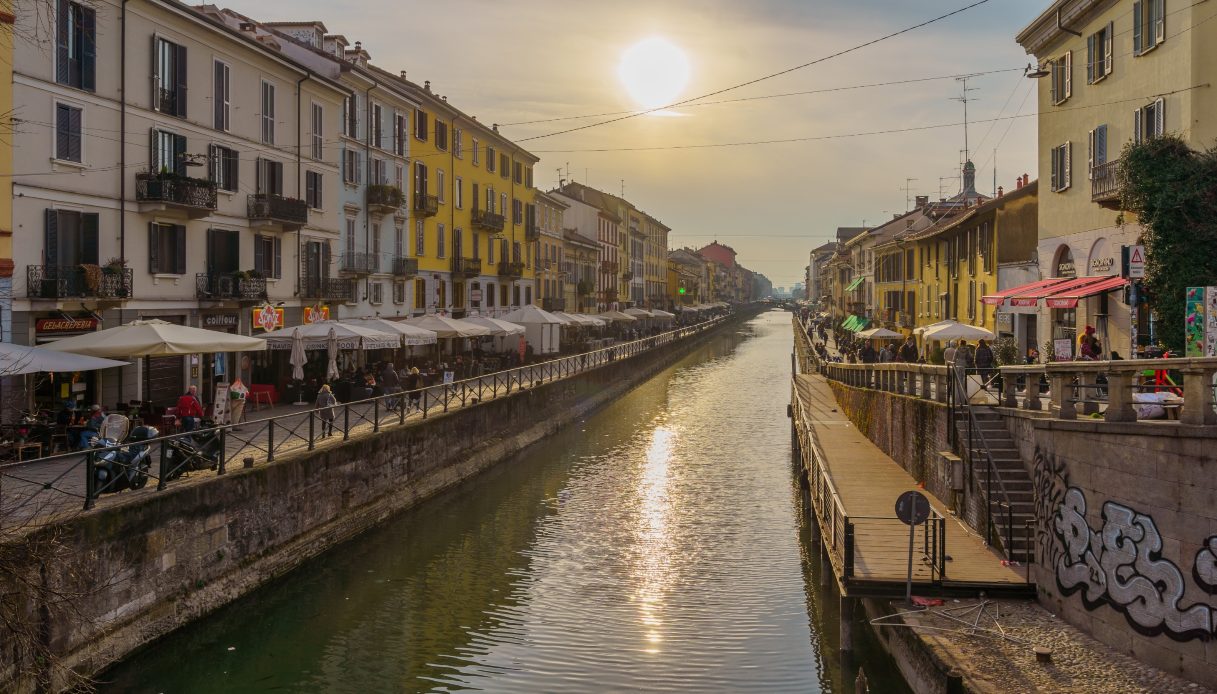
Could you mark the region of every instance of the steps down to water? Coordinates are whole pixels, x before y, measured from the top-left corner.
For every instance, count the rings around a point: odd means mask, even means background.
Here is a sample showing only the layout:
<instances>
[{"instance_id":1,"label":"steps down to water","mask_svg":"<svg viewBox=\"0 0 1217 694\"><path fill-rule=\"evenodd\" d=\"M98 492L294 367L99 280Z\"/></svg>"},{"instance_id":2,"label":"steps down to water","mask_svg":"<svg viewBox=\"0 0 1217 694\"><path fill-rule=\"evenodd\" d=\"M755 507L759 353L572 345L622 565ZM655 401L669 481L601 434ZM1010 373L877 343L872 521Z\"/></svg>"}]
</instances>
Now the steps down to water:
<instances>
[{"instance_id":1,"label":"steps down to water","mask_svg":"<svg viewBox=\"0 0 1217 694\"><path fill-rule=\"evenodd\" d=\"M991 408L972 406L977 430L969 439L967 415L962 411L955 413L960 450L969 453L974 463L974 483L978 488L982 499L986 494L986 444L996 475L992 483L992 497L988 500L993 524L992 539L995 544L1009 550L1010 558L1026 564L1033 549L1032 537L1027 528L1034 519L1034 490L1032 480L1002 416Z\"/></svg>"}]
</instances>

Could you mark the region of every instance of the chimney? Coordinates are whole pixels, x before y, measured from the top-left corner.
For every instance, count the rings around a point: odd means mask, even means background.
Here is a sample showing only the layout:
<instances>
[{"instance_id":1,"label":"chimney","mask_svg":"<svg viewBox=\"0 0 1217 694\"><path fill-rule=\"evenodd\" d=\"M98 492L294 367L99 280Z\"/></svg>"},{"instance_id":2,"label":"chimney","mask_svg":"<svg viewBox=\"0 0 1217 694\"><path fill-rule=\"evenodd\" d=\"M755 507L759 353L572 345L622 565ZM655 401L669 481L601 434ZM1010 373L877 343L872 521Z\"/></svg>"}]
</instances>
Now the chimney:
<instances>
[{"instance_id":1,"label":"chimney","mask_svg":"<svg viewBox=\"0 0 1217 694\"><path fill-rule=\"evenodd\" d=\"M405 70L401 70L400 73L400 78L403 80L407 80L407 71Z\"/></svg>"},{"instance_id":2,"label":"chimney","mask_svg":"<svg viewBox=\"0 0 1217 694\"><path fill-rule=\"evenodd\" d=\"M493 124L492 125L492 130L497 133L499 130L499 124L495 123Z\"/></svg>"},{"instance_id":3,"label":"chimney","mask_svg":"<svg viewBox=\"0 0 1217 694\"><path fill-rule=\"evenodd\" d=\"M424 90L427 94L431 92L431 84L429 80L426 80L424 84Z\"/></svg>"},{"instance_id":4,"label":"chimney","mask_svg":"<svg viewBox=\"0 0 1217 694\"><path fill-rule=\"evenodd\" d=\"M356 41L354 45L354 48L357 53L362 50L361 43L361 41Z\"/></svg>"},{"instance_id":5,"label":"chimney","mask_svg":"<svg viewBox=\"0 0 1217 694\"><path fill-rule=\"evenodd\" d=\"M1022 178L1023 184L1025 186L1029 184L1029 175L1025 172Z\"/></svg>"},{"instance_id":6,"label":"chimney","mask_svg":"<svg viewBox=\"0 0 1217 694\"><path fill-rule=\"evenodd\" d=\"M1003 197L1004 193L1004 188L1000 185L997 190L997 197L999 198Z\"/></svg>"},{"instance_id":7,"label":"chimney","mask_svg":"<svg viewBox=\"0 0 1217 694\"><path fill-rule=\"evenodd\" d=\"M239 30L243 32L252 32L256 31L256 25L252 22L241 22L239 25Z\"/></svg>"},{"instance_id":8,"label":"chimney","mask_svg":"<svg viewBox=\"0 0 1217 694\"><path fill-rule=\"evenodd\" d=\"M915 209L918 210L922 209L929 204L929 195L919 195L915 197Z\"/></svg>"}]
</instances>

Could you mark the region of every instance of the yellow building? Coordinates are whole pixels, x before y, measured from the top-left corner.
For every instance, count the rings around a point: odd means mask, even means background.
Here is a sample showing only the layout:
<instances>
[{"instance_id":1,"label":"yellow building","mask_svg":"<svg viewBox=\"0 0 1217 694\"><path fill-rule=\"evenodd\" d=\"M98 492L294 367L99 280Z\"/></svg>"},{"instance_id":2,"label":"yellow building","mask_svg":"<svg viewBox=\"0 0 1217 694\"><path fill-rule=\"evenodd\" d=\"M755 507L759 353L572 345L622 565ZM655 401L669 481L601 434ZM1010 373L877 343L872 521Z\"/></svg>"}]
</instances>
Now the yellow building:
<instances>
[{"instance_id":1,"label":"yellow building","mask_svg":"<svg viewBox=\"0 0 1217 694\"><path fill-rule=\"evenodd\" d=\"M410 256L418 258L419 276L415 279L414 311L446 310L458 316L474 310L484 315L497 315L538 300L534 291L536 248L540 235L536 214L533 168L538 158L499 134L497 127L489 127L453 107L426 82L422 87L390 73L382 73L406 87L420 103L410 126L412 168L407 186L411 212Z\"/></svg>"},{"instance_id":2,"label":"yellow building","mask_svg":"<svg viewBox=\"0 0 1217 694\"><path fill-rule=\"evenodd\" d=\"M564 256L563 215L569 205L556 196L550 195L542 191L535 192L537 224L539 235L535 264L536 299L545 311L565 311L567 305L565 286L568 277L563 271Z\"/></svg>"},{"instance_id":3,"label":"yellow building","mask_svg":"<svg viewBox=\"0 0 1217 694\"><path fill-rule=\"evenodd\" d=\"M0 334L3 342L12 342L11 327L11 313L12 280L14 268L13 255L12 196L13 150L11 137L0 140L0 308ZM13 26L15 22L11 4L6 3L0 13L0 22L6 25L0 32L0 55L5 56L0 62L0 113L13 114Z\"/></svg>"}]
</instances>

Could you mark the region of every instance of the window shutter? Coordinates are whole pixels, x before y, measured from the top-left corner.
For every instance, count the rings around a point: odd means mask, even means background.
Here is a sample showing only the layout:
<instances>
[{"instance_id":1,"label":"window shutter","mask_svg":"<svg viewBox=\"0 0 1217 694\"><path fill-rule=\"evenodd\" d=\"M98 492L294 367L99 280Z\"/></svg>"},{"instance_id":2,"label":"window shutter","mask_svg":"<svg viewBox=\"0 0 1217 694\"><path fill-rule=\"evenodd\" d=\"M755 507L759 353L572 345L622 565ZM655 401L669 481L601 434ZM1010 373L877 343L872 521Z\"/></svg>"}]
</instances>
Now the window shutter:
<instances>
[{"instance_id":1,"label":"window shutter","mask_svg":"<svg viewBox=\"0 0 1217 694\"><path fill-rule=\"evenodd\" d=\"M160 273L159 243L158 224L150 222L148 226L149 234L149 271L152 275Z\"/></svg>"},{"instance_id":2,"label":"window shutter","mask_svg":"<svg viewBox=\"0 0 1217 694\"><path fill-rule=\"evenodd\" d=\"M1096 164L1103 164L1107 163L1107 125L1101 125L1095 130L1096 140Z\"/></svg>"},{"instance_id":3,"label":"window shutter","mask_svg":"<svg viewBox=\"0 0 1217 694\"><path fill-rule=\"evenodd\" d=\"M78 162L83 161L82 152L82 110L75 108L67 108L68 134L67 138L68 144L67 154L69 160Z\"/></svg>"},{"instance_id":4,"label":"window shutter","mask_svg":"<svg viewBox=\"0 0 1217 694\"><path fill-rule=\"evenodd\" d=\"M1063 155L1063 187L1067 188L1071 186L1071 142L1067 141L1064 146Z\"/></svg>"},{"instance_id":5,"label":"window shutter","mask_svg":"<svg viewBox=\"0 0 1217 694\"><path fill-rule=\"evenodd\" d=\"M224 65L217 61L213 63L214 72L213 79L214 83L213 90L213 111L214 127L219 130L226 130L224 119L224 75L223 77Z\"/></svg>"},{"instance_id":6,"label":"window shutter","mask_svg":"<svg viewBox=\"0 0 1217 694\"><path fill-rule=\"evenodd\" d=\"M158 132L154 127L150 131L150 159L152 173L161 173L166 166L165 162L161 162L161 153L158 144Z\"/></svg>"},{"instance_id":7,"label":"window shutter","mask_svg":"<svg viewBox=\"0 0 1217 694\"><path fill-rule=\"evenodd\" d=\"M278 237L273 237L273 277L278 278L282 278L281 255L281 239Z\"/></svg>"},{"instance_id":8,"label":"window shutter","mask_svg":"<svg viewBox=\"0 0 1217 694\"><path fill-rule=\"evenodd\" d=\"M228 255L229 267L233 267L240 268L240 240L239 233L234 231L225 231L223 232L226 243L226 252Z\"/></svg>"},{"instance_id":9,"label":"window shutter","mask_svg":"<svg viewBox=\"0 0 1217 694\"><path fill-rule=\"evenodd\" d=\"M1151 17L1152 15L1153 25L1152 29L1154 38L1154 45L1161 43L1165 40L1164 22L1165 13L1164 8L1164 0L1150 0L1152 8Z\"/></svg>"},{"instance_id":10,"label":"window shutter","mask_svg":"<svg viewBox=\"0 0 1217 694\"><path fill-rule=\"evenodd\" d=\"M330 273L331 251L329 242L319 243L321 251L321 277L328 279Z\"/></svg>"},{"instance_id":11,"label":"window shutter","mask_svg":"<svg viewBox=\"0 0 1217 694\"><path fill-rule=\"evenodd\" d=\"M209 180L214 182L218 180L217 174L223 170L224 163L219 159L220 153L216 145L208 145L208 161L207 168Z\"/></svg>"},{"instance_id":12,"label":"window shutter","mask_svg":"<svg viewBox=\"0 0 1217 694\"><path fill-rule=\"evenodd\" d=\"M1096 48L1096 35L1093 34L1087 37L1087 60L1086 65L1087 83L1094 83L1096 76L1096 59L1097 55Z\"/></svg>"},{"instance_id":13,"label":"window shutter","mask_svg":"<svg viewBox=\"0 0 1217 694\"><path fill-rule=\"evenodd\" d=\"M1096 144L1096 130L1091 130L1088 134L1088 165L1087 169L1088 173L1088 179L1093 180L1093 169L1096 164L1097 147Z\"/></svg>"},{"instance_id":14,"label":"window shutter","mask_svg":"<svg viewBox=\"0 0 1217 694\"><path fill-rule=\"evenodd\" d=\"M172 168L177 175L185 176L187 173L185 157L186 151L186 136L176 135L173 138L174 160Z\"/></svg>"},{"instance_id":15,"label":"window shutter","mask_svg":"<svg viewBox=\"0 0 1217 694\"><path fill-rule=\"evenodd\" d=\"M173 225L176 245L175 252L174 272L177 274L185 274L186 266L186 227L183 225Z\"/></svg>"},{"instance_id":16,"label":"window shutter","mask_svg":"<svg viewBox=\"0 0 1217 694\"><path fill-rule=\"evenodd\" d=\"M256 159L256 192L260 194L267 193L267 174L266 167L267 161L260 157Z\"/></svg>"},{"instance_id":17,"label":"window shutter","mask_svg":"<svg viewBox=\"0 0 1217 694\"><path fill-rule=\"evenodd\" d=\"M234 191L239 190L239 157L236 151L226 149L224 153L225 161L228 168L228 173L229 189Z\"/></svg>"},{"instance_id":18,"label":"window shutter","mask_svg":"<svg viewBox=\"0 0 1217 694\"><path fill-rule=\"evenodd\" d=\"M59 0L57 9L56 48L56 81L62 84L68 84L70 80L70 69L68 44L69 40L68 21L69 3L65 0Z\"/></svg>"},{"instance_id":19,"label":"window shutter","mask_svg":"<svg viewBox=\"0 0 1217 694\"><path fill-rule=\"evenodd\" d=\"M81 8L80 27L77 29L81 32L82 42L80 64L81 88L90 91L95 91L95 55L96 51L95 10L87 8ZM61 5L67 5L66 0L62 0Z\"/></svg>"},{"instance_id":20,"label":"window shutter","mask_svg":"<svg viewBox=\"0 0 1217 694\"><path fill-rule=\"evenodd\" d=\"M1072 59L1072 51L1067 51L1065 54L1064 67L1064 98L1066 99L1070 98L1071 94Z\"/></svg>"},{"instance_id":21,"label":"window shutter","mask_svg":"<svg viewBox=\"0 0 1217 694\"><path fill-rule=\"evenodd\" d=\"M1060 190L1059 180L1060 176L1059 167L1060 158L1059 157L1059 147L1051 149L1051 190L1056 191Z\"/></svg>"},{"instance_id":22,"label":"window shutter","mask_svg":"<svg viewBox=\"0 0 1217 694\"><path fill-rule=\"evenodd\" d=\"M1104 55L1104 75L1108 75L1112 73L1113 69L1113 53L1114 31L1114 22L1109 22L1104 37L1102 51Z\"/></svg>"},{"instance_id":23,"label":"window shutter","mask_svg":"<svg viewBox=\"0 0 1217 694\"><path fill-rule=\"evenodd\" d=\"M1059 61L1050 61L1049 66L1050 102L1054 104L1059 101L1058 96L1060 72Z\"/></svg>"},{"instance_id":24,"label":"window shutter","mask_svg":"<svg viewBox=\"0 0 1217 694\"><path fill-rule=\"evenodd\" d=\"M1155 116L1154 131L1154 136L1160 136L1165 133L1164 122L1164 99L1160 98L1155 101L1154 118Z\"/></svg>"},{"instance_id":25,"label":"window shutter","mask_svg":"<svg viewBox=\"0 0 1217 694\"><path fill-rule=\"evenodd\" d=\"M63 105L56 105L56 145L55 156L59 159L63 159L67 156L69 149L69 131L68 122L69 118L68 111L68 107Z\"/></svg>"},{"instance_id":26,"label":"window shutter","mask_svg":"<svg viewBox=\"0 0 1217 694\"><path fill-rule=\"evenodd\" d=\"M264 254L264 241L265 237L261 235L255 235L254 242L254 269L265 274L269 274L267 271L268 266Z\"/></svg>"},{"instance_id":27,"label":"window shutter","mask_svg":"<svg viewBox=\"0 0 1217 694\"><path fill-rule=\"evenodd\" d=\"M1142 21L1143 15L1143 9L1141 0L1133 3L1132 17L1133 19L1133 55L1140 55L1143 50L1143 25Z\"/></svg>"},{"instance_id":28,"label":"window shutter","mask_svg":"<svg viewBox=\"0 0 1217 694\"><path fill-rule=\"evenodd\" d=\"M1142 113L1142 108L1134 109L1134 126L1133 130L1134 134L1134 143L1140 143L1143 138L1143 130L1142 126L1143 122Z\"/></svg>"},{"instance_id":29,"label":"window shutter","mask_svg":"<svg viewBox=\"0 0 1217 694\"><path fill-rule=\"evenodd\" d=\"M354 167L354 180L356 184L360 184L362 181L362 153L357 151L353 155Z\"/></svg>"},{"instance_id":30,"label":"window shutter","mask_svg":"<svg viewBox=\"0 0 1217 694\"><path fill-rule=\"evenodd\" d=\"M52 266L57 265L59 261L58 246L58 211L54 209L45 209L45 215L44 238L44 264Z\"/></svg>"},{"instance_id":31,"label":"window shutter","mask_svg":"<svg viewBox=\"0 0 1217 694\"><path fill-rule=\"evenodd\" d=\"M187 85L186 47L181 45L174 45L175 71L175 97L174 99L175 109L174 115L181 117L186 117Z\"/></svg>"}]
</instances>

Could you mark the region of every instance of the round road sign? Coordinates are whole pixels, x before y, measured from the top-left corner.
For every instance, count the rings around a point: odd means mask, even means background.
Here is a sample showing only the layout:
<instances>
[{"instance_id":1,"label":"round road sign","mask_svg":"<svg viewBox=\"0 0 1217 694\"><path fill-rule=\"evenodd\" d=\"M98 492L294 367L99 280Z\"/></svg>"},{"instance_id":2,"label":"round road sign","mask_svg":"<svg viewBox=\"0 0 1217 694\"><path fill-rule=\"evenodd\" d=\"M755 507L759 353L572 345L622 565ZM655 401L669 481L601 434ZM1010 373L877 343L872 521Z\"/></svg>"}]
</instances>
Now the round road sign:
<instances>
[{"instance_id":1,"label":"round road sign","mask_svg":"<svg viewBox=\"0 0 1217 694\"><path fill-rule=\"evenodd\" d=\"M907 525L919 525L928 519L931 508L927 498L919 492L910 490L900 495L895 505L895 511L898 518Z\"/></svg>"}]
</instances>

